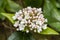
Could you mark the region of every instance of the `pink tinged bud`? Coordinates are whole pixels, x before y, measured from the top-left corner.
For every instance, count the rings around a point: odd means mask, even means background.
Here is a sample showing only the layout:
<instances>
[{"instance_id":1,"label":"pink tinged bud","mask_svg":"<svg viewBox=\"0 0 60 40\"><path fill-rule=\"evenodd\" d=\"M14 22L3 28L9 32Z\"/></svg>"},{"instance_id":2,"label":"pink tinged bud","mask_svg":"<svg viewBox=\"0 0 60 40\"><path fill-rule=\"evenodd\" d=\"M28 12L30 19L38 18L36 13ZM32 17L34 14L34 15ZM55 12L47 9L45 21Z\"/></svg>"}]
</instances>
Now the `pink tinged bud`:
<instances>
[{"instance_id":1,"label":"pink tinged bud","mask_svg":"<svg viewBox=\"0 0 60 40\"><path fill-rule=\"evenodd\" d=\"M43 18L44 17L42 13L41 15L40 13L39 18Z\"/></svg>"},{"instance_id":2,"label":"pink tinged bud","mask_svg":"<svg viewBox=\"0 0 60 40\"><path fill-rule=\"evenodd\" d=\"M21 20L22 20L22 17L20 16L16 19Z\"/></svg>"}]
</instances>

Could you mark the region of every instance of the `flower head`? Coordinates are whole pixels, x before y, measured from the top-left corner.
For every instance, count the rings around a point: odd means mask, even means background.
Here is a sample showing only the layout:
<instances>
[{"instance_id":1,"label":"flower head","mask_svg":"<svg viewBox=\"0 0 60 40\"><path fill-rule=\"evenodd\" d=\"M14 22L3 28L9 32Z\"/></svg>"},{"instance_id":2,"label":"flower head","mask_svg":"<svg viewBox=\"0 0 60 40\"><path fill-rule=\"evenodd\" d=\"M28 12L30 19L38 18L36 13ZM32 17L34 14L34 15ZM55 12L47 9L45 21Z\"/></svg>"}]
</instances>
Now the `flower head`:
<instances>
[{"instance_id":1,"label":"flower head","mask_svg":"<svg viewBox=\"0 0 60 40\"><path fill-rule=\"evenodd\" d=\"M43 28L44 30L47 29L47 24L44 23L47 22L47 19L45 19L43 14L42 13L42 9L40 8L36 8L26 7L28 8L23 8L25 9L20 10L17 12L16 13L13 17L14 21L15 19L16 21L14 25L14 27L18 28L16 29L22 31L26 31L28 33L30 31L32 31L40 33L42 30Z\"/></svg>"}]
</instances>

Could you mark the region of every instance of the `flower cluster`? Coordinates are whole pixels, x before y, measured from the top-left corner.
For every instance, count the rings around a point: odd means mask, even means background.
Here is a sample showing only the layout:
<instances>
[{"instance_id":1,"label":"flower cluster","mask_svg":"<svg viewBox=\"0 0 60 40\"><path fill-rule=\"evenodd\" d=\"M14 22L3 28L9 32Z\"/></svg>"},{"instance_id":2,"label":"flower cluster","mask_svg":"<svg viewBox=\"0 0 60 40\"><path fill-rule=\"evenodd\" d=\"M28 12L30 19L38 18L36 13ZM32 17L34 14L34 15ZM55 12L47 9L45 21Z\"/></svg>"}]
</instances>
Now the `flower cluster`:
<instances>
[{"instance_id":1,"label":"flower cluster","mask_svg":"<svg viewBox=\"0 0 60 40\"><path fill-rule=\"evenodd\" d=\"M17 30L24 31L24 30L28 33L30 31L32 31L40 33L41 31L46 29L47 28L47 24L44 22L47 22L47 19L45 19L43 13L42 15L42 11L41 8L37 8L33 7L35 8L28 7L26 8L25 8L21 10L20 10L17 12L16 13L13 17L14 21L15 19L16 21L14 25L15 28L16 26Z\"/></svg>"}]
</instances>

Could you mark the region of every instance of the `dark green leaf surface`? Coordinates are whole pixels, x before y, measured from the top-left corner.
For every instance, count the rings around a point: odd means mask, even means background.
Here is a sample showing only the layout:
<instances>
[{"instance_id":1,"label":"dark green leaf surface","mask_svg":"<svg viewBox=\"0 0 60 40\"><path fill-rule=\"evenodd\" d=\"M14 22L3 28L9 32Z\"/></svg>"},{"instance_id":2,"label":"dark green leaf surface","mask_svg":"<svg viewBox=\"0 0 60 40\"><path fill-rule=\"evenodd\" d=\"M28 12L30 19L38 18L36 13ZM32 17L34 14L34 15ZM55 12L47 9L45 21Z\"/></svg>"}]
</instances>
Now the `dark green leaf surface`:
<instances>
[{"instance_id":1,"label":"dark green leaf surface","mask_svg":"<svg viewBox=\"0 0 60 40\"><path fill-rule=\"evenodd\" d=\"M41 7L43 0L37 0L39 1L35 0L24 0L26 6L37 7Z\"/></svg>"},{"instance_id":2,"label":"dark green leaf surface","mask_svg":"<svg viewBox=\"0 0 60 40\"><path fill-rule=\"evenodd\" d=\"M0 0L0 8L4 8L6 4L6 0Z\"/></svg>"},{"instance_id":3,"label":"dark green leaf surface","mask_svg":"<svg viewBox=\"0 0 60 40\"><path fill-rule=\"evenodd\" d=\"M3 14L2 16L1 13L1 12L5 12L4 9L0 8L0 18L2 21L4 18Z\"/></svg>"},{"instance_id":4,"label":"dark green leaf surface","mask_svg":"<svg viewBox=\"0 0 60 40\"><path fill-rule=\"evenodd\" d=\"M14 2L9 0L8 2L7 0L7 3L6 10L10 12L16 12L22 8L21 6Z\"/></svg>"},{"instance_id":5,"label":"dark green leaf surface","mask_svg":"<svg viewBox=\"0 0 60 40\"><path fill-rule=\"evenodd\" d=\"M58 31L60 32L60 22L53 22L55 23L50 23L50 26L53 26L51 27Z\"/></svg>"},{"instance_id":6,"label":"dark green leaf surface","mask_svg":"<svg viewBox=\"0 0 60 40\"><path fill-rule=\"evenodd\" d=\"M48 24L53 28L60 32L60 26L59 28L60 25L56 23L59 22L60 22L60 14L55 5L54 6L54 2L53 4L50 0L45 0L44 8L43 9L45 17L48 19ZM54 27L54 25L55 25L55 26ZM57 25L58 25L58 26L57 27Z\"/></svg>"},{"instance_id":7,"label":"dark green leaf surface","mask_svg":"<svg viewBox=\"0 0 60 40\"><path fill-rule=\"evenodd\" d=\"M1 12L6 12L4 10L5 4L5 0L0 0L0 19L1 19L5 18L1 15Z\"/></svg>"},{"instance_id":8,"label":"dark green leaf surface","mask_svg":"<svg viewBox=\"0 0 60 40\"><path fill-rule=\"evenodd\" d=\"M35 40L32 35L33 34L28 33L20 32L21 31L12 33L12 35L7 39L10 40Z\"/></svg>"},{"instance_id":9,"label":"dark green leaf surface","mask_svg":"<svg viewBox=\"0 0 60 40\"><path fill-rule=\"evenodd\" d=\"M56 0L56 7L59 8L60 8L60 0Z\"/></svg>"}]
</instances>

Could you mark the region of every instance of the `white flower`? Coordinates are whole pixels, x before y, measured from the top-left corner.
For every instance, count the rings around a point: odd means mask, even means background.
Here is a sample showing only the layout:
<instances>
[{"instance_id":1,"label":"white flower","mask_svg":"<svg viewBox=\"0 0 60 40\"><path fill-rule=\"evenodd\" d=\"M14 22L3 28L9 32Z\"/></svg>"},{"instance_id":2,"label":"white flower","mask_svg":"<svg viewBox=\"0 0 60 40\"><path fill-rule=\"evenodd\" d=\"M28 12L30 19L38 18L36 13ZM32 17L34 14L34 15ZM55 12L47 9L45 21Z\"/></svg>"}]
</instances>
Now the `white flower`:
<instances>
[{"instance_id":1,"label":"white flower","mask_svg":"<svg viewBox=\"0 0 60 40\"><path fill-rule=\"evenodd\" d=\"M22 17L20 16L16 19L21 20L22 20Z\"/></svg>"},{"instance_id":2,"label":"white flower","mask_svg":"<svg viewBox=\"0 0 60 40\"><path fill-rule=\"evenodd\" d=\"M31 23L33 29L34 28L35 28L36 25L33 23Z\"/></svg>"},{"instance_id":3,"label":"white flower","mask_svg":"<svg viewBox=\"0 0 60 40\"><path fill-rule=\"evenodd\" d=\"M27 7L28 11L29 10L33 9L31 7Z\"/></svg>"},{"instance_id":4,"label":"white flower","mask_svg":"<svg viewBox=\"0 0 60 40\"><path fill-rule=\"evenodd\" d=\"M25 26L26 25L20 24L19 23L19 28L20 32L22 30L24 30Z\"/></svg>"},{"instance_id":5,"label":"white flower","mask_svg":"<svg viewBox=\"0 0 60 40\"><path fill-rule=\"evenodd\" d=\"M46 22L48 22L46 18L45 21Z\"/></svg>"},{"instance_id":6,"label":"white flower","mask_svg":"<svg viewBox=\"0 0 60 40\"><path fill-rule=\"evenodd\" d=\"M36 30L33 31L36 32Z\"/></svg>"},{"instance_id":7,"label":"white flower","mask_svg":"<svg viewBox=\"0 0 60 40\"><path fill-rule=\"evenodd\" d=\"M16 20L16 17L15 16L11 17L14 19L12 20Z\"/></svg>"},{"instance_id":8,"label":"white flower","mask_svg":"<svg viewBox=\"0 0 60 40\"><path fill-rule=\"evenodd\" d=\"M16 23L15 21L14 27L17 27L19 25L19 21L17 21Z\"/></svg>"},{"instance_id":9,"label":"white flower","mask_svg":"<svg viewBox=\"0 0 60 40\"><path fill-rule=\"evenodd\" d=\"M44 29L47 29L47 24L45 24L41 27Z\"/></svg>"},{"instance_id":10,"label":"white flower","mask_svg":"<svg viewBox=\"0 0 60 40\"><path fill-rule=\"evenodd\" d=\"M15 29L18 31L19 31L19 28Z\"/></svg>"},{"instance_id":11,"label":"white flower","mask_svg":"<svg viewBox=\"0 0 60 40\"><path fill-rule=\"evenodd\" d=\"M18 10L20 11L17 13L22 14L23 13L22 10Z\"/></svg>"},{"instance_id":12,"label":"white flower","mask_svg":"<svg viewBox=\"0 0 60 40\"><path fill-rule=\"evenodd\" d=\"M31 23L30 19L29 21L28 19L28 23Z\"/></svg>"},{"instance_id":13,"label":"white flower","mask_svg":"<svg viewBox=\"0 0 60 40\"><path fill-rule=\"evenodd\" d=\"M41 8L38 8L37 11L41 13L42 13Z\"/></svg>"},{"instance_id":14,"label":"white flower","mask_svg":"<svg viewBox=\"0 0 60 40\"><path fill-rule=\"evenodd\" d=\"M43 18L44 17L42 13L41 15L40 13L39 18Z\"/></svg>"},{"instance_id":15,"label":"white flower","mask_svg":"<svg viewBox=\"0 0 60 40\"><path fill-rule=\"evenodd\" d=\"M27 15L26 14L25 19L29 19L29 15Z\"/></svg>"},{"instance_id":16,"label":"white flower","mask_svg":"<svg viewBox=\"0 0 60 40\"><path fill-rule=\"evenodd\" d=\"M26 33L29 33L29 30L26 30Z\"/></svg>"},{"instance_id":17,"label":"white flower","mask_svg":"<svg viewBox=\"0 0 60 40\"><path fill-rule=\"evenodd\" d=\"M26 31L27 34L30 30L31 31L38 32L39 33L44 30L47 29L47 24L44 23L47 22L47 19L45 19L43 14L42 13L42 9L41 8L37 8L33 7L35 8L28 7L26 8L25 8L21 10L20 10L17 12L16 13L14 17L13 15L13 19L16 20L15 25L14 23L14 27L18 28L15 30L19 31L18 30L22 31Z\"/></svg>"},{"instance_id":18,"label":"white flower","mask_svg":"<svg viewBox=\"0 0 60 40\"><path fill-rule=\"evenodd\" d=\"M32 7L32 10L36 10L35 6L33 9Z\"/></svg>"},{"instance_id":19,"label":"white flower","mask_svg":"<svg viewBox=\"0 0 60 40\"><path fill-rule=\"evenodd\" d=\"M37 29L39 34L42 30L42 29L43 28L39 27Z\"/></svg>"}]
</instances>

